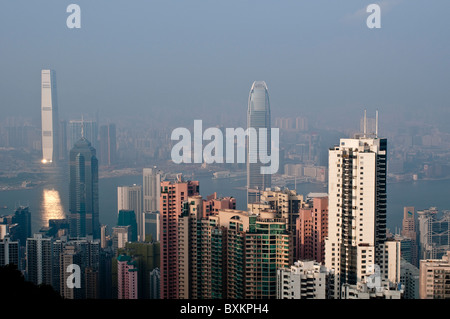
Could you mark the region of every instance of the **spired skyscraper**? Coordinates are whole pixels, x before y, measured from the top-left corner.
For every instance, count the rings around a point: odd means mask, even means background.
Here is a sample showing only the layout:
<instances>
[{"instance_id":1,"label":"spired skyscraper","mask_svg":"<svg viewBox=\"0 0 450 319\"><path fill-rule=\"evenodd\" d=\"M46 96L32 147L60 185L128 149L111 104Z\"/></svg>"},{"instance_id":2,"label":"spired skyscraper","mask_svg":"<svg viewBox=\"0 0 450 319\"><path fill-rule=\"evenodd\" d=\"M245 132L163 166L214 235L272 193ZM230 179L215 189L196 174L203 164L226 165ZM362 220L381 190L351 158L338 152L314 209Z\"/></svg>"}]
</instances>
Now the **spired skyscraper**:
<instances>
[{"instance_id":1,"label":"spired skyscraper","mask_svg":"<svg viewBox=\"0 0 450 319\"><path fill-rule=\"evenodd\" d=\"M43 69L41 72L41 122L42 152L42 164L51 163L57 160L59 156L59 138L58 129L59 125L57 97L56 90L56 78L55 71L47 69Z\"/></svg>"},{"instance_id":2,"label":"spired skyscraper","mask_svg":"<svg viewBox=\"0 0 450 319\"><path fill-rule=\"evenodd\" d=\"M267 154L271 153L271 124L270 107L268 89L266 83L263 81L255 81L251 88L248 101L247 128L254 128L258 134L258 139L252 143L250 133L247 143L247 204L258 202L260 192L271 187L271 174L261 174L261 167L264 165L258 160L259 134L259 128L267 128Z\"/></svg>"},{"instance_id":3,"label":"spired skyscraper","mask_svg":"<svg viewBox=\"0 0 450 319\"><path fill-rule=\"evenodd\" d=\"M83 136L74 146L70 151L69 157L70 175L69 204L70 218L70 237L74 238L92 235L94 239L100 238L99 208L98 175L98 161L96 157L96 150L87 139Z\"/></svg>"}]
</instances>

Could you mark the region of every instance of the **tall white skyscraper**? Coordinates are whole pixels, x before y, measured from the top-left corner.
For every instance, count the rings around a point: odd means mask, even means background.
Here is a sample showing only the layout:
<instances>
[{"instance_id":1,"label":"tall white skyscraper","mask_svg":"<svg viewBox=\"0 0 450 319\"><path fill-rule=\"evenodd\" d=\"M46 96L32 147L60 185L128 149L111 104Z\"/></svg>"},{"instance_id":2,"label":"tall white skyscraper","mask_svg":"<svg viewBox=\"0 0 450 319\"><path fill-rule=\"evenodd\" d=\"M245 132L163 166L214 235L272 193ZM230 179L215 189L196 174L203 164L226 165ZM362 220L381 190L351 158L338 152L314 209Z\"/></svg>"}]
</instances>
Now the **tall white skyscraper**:
<instances>
[{"instance_id":1,"label":"tall white skyscraper","mask_svg":"<svg viewBox=\"0 0 450 319\"><path fill-rule=\"evenodd\" d=\"M367 280L369 265L382 265L386 259L386 209L386 168L387 140L383 138L378 138L377 133L369 135L365 133L355 138L341 139L339 145L329 150L329 202L328 233L325 243L325 267L335 270L336 278L336 293L340 294L340 289L343 284L355 285L359 282ZM392 260L398 260L394 255Z\"/></svg>"},{"instance_id":2,"label":"tall white skyscraper","mask_svg":"<svg viewBox=\"0 0 450 319\"><path fill-rule=\"evenodd\" d=\"M268 87L264 81L255 81L252 86L249 95L248 103L247 124L248 129L253 128L256 130L259 140L259 129L267 129L267 154L271 154L271 120ZM249 134L247 145L247 204L258 202L260 192L271 187L271 174L261 174L261 167L264 165L258 159L258 147L260 147L258 141L251 142L250 139L253 137Z\"/></svg>"},{"instance_id":3,"label":"tall white skyscraper","mask_svg":"<svg viewBox=\"0 0 450 319\"><path fill-rule=\"evenodd\" d=\"M155 212L160 210L161 179L162 173L155 168L143 168L143 212Z\"/></svg>"},{"instance_id":4,"label":"tall white skyscraper","mask_svg":"<svg viewBox=\"0 0 450 319\"><path fill-rule=\"evenodd\" d=\"M142 195L142 185L133 185L131 186L121 186L117 188L118 192L118 212L121 210L133 210L135 214L138 230L138 240L144 240L143 232Z\"/></svg>"},{"instance_id":5,"label":"tall white skyscraper","mask_svg":"<svg viewBox=\"0 0 450 319\"><path fill-rule=\"evenodd\" d=\"M51 163L57 160L59 156L59 151L58 144L59 139L58 130L59 123L58 114L58 109L56 89L56 76L54 70L45 69L41 71L41 124L42 134L42 164Z\"/></svg>"}]
</instances>

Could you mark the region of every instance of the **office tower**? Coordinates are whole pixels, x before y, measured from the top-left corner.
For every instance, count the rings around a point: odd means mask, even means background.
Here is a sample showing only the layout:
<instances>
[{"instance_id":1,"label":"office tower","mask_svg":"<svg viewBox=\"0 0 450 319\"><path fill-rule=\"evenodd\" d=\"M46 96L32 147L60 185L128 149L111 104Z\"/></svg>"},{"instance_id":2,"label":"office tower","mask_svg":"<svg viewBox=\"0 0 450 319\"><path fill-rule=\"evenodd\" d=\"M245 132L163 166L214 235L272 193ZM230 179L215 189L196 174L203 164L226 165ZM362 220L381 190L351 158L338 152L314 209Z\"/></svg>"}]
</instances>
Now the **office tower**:
<instances>
[{"instance_id":1,"label":"office tower","mask_svg":"<svg viewBox=\"0 0 450 319\"><path fill-rule=\"evenodd\" d=\"M136 220L136 216L134 210L126 210L121 209L119 212L118 217L117 226L130 226L130 234L129 241L132 242L136 242L138 238L138 229Z\"/></svg>"},{"instance_id":2,"label":"office tower","mask_svg":"<svg viewBox=\"0 0 450 319\"><path fill-rule=\"evenodd\" d=\"M58 143L59 139L58 129L59 127L58 108L56 86L56 76L55 71L46 69L41 70L41 114L42 146L42 164L51 163L57 160L59 156L59 147Z\"/></svg>"},{"instance_id":3,"label":"office tower","mask_svg":"<svg viewBox=\"0 0 450 319\"><path fill-rule=\"evenodd\" d=\"M158 212L144 212L143 215L143 225L144 229L143 232L144 236L143 240L146 241L160 241L160 213Z\"/></svg>"},{"instance_id":4,"label":"office tower","mask_svg":"<svg viewBox=\"0 0 450 319\"><path fill-rule=\"evenodd\" d=\"M319 262L313 261L298 261L289 268L277 269L277 299L328 299L334 295L334 286L333 282L334 278L333 274L333 270L328 269Z\"/></svg>"},{"instance_id":5,"label":"office tower","mask_svg":"<svg viewBox=\"0 0 450 319\"><path fill-rule=\"evenodd\" d=\"M116 163L116 151L117 147L116 138L116 124L108 124L100 126L99 142L100 150L100 164L103 165L110 166Z\"/></svg>"},{"instance_id":6,"label":"office tower","mask_svg":"<svg viewBox=\"0 0 450 319\"><path fill-rule=\"evenodd\" d=\"M409 262L417 267L418 265L418 256L417 229L415 217L415 211L414 207L404 207L404 211L402 225L402 233L401 231L402 236L410 240L411 247L410 254Z\"/></svg>"},{"instance_id":7,"label":"office tower","mask_svg":"<svg viewBox=\"0 0 450 319\"><path fill-rule=\"evenodd\" d=\"M420 286L419 291L420 299L450 299L450 251L447 251L446 255L443 255L441 259L426 259L420 260Z\"/></svg>"},{"instance_id":8,"label":"office tower","mask_svg":"<svg viewBox=\"0 0 450 319\"><path fill-rule=\"evenodd\" d=\"M4 238L0 240L0 267L5 266L9 264L15 264L19 270L21 270L19 250L19 242L17 241L12 241L10 237L9 236L5 236Z\"/></svg>"},{"instance_id":9,"label":"office tower","mask_svg":"<svg viewBox=\"0 0 450 319\"><path fill-rule=\"evenodd\" d=\"M52 242L51 238L45 238L40 234L34 234L34 238L28 238L26 242L26 266L27 280L37 285L42 284L52 285Z\"/></svg>"},{"instance_id":10,"label":"office tower","mask_svg":"<svg viewBox=\"0 0 450 319\"><path fill-rule=\"evenodd\" d=\"M316 197L312 199L311 207L305 208L301 208L300 211L299 216L296 221L296 233L295 240L297 240L296 249L296 259L303 260L314 260L320 263L325 262L325 239L328 235L328 197L324 196L325 197Z\"/></svg>"},{"instance_id":11,"label":"office tower","mask_svg":"<svg viewBox=\"0 0 450 319\"><path fill-rule=\"evenodd\" d=\"M446 211L441 215L436 207L432 207L429 209L423 210L418 212L420 247L420 259L441 259L450 249L450 212Z\"/></svg>"},{"instance_id":12,"label":"office tower","mask_svg":"<svg viewBox=\"0 0 450 319\"><path fill-rule=\"evenodd\" d=\"M150 273L150 299L160 299L160 269L158 268L154 268Z\"/></svg>"},{"instance_id":13,"label":"office tower","mask_svg":"<svg viewBox=\"0 0 450 319\"><path fill-rule=\"evenodd\" d=\"M402 258L400 267L401 271L400 277L400 281L404 288L403 299L419 299L420 274L419 269L415 266L408 262Z\"/></svg>"},{"instance_id":14,"label":"office tower","mask_svg":"<svg viewBox=\"0 0 450 319\"><path fill-rule=\"evenodd\" d=\"M79 120L69 120L67 127L67 135L68 139L67 144L69 150L74 147L75 144L83 137L87 139L95 149L99 150L98 143L98 126L97 121L93 120L87 120L83 118Z\"/></svg>"},{"instance_id":15,"label":"office tower","mask_svg":"<svg viewBox=\"0 0 450 319\"><path fill-rule=\"evenodd\" d=\"M176 181L161 181L160 209L160 222L161 228L160 232L161 246L161 292L160 294L162 299L178 299L178 284L179 280L178 275L178 219L182 212L183 204L189 197L199 193L199 181L182 181L181 176L178 176Z\"/></svg>"},{"instance_id":16,"label":"office tower","mask_svg":"<svg viewBox=\"0 0 450 319\"><path fill-rule=\"evenodd\" d=\"M95 239L100 238L99 205L98 176L98 161L96 157L96 150L92 147L90 142L86 138L82 137L74 146L71 150L69 155L70 159L69 165L70 169L69 184L69 209L70 237L74 238L79 237L84 237L91 234Z\"/></svg>"},{"instance_id":17,"label":"office tower","mask_svg":"<svg viewBox=\"0 0 450 319\"><path fill-rule=\"evenodd\" d=\"M366 278L367 265L371 263L380 264L381 260L381 245L386 241L386 168L387 140L376 136L368 136L365 131L362 136L340 140L340 144L329 150L329 179L328 192L329 196L328 235L325 241L325 267L335 269L337 296L341 295L341 286L345 284L354 285Z\"/></svg>"},{"instance_id":18,"label":"office tower","mask_svg":"<svg viewBox=\"0 0 450 319\"><path fill-rule=\"evenodd\" d=\"M138 299L138 270L135 261L129 256L124 255L120 255L117 259L117 273L118 285L117 283L118 291L118 299Z\"/></svg>"},{"instance_id":19,"label":"office tower","mask_svg":"<svg viewBox=\"0 0 450 319\"><path fill-rule=\"evenodd\" d=\"M218 198L216 192L204 199L200 195L194 196L190 196L184 204L182 215L179 217L178 230L179 264L179 298L217 298L221 296L222 292L216 288L222 284L221 257L222 253L217 250L211 251L211 247L216 239L211 231L210 216L216 216L222 209L236 209L236 201L233 197Z\"/></svg>"},{"instance_id":20,"label":"office tower","mask_svg":"<svg viewBox=\"0 0 450 319\"><path fill-rule=\"evenodd\" d=\"M19 241L20 245L24 247L26 244L27 238L31 237L31 214L28 207L22 207L17 208L12 218L12 223L18 225L14 229L12 238Z\"/></svg>"},{"instance_id":21,"label":"office tower","mask_svg":"<svg viewBox=\"0 0 450 319\"><path fill-rule=\"evenodd\" d=\"M127 242L124 248L118 250L118 255L126 255L134 258L135 264L137 266L138 278L137 276L138 284L138 294L140 299L155 299L151 297L152 282L151 273L160 266L160 243L149 243L133 242L135 243Z\"/></svg>"},{"instance_id":22,"label":"office tower","mask_svg":"<svg viewBox=\"0 0 450 319\"><path fill-rule=\"evenodd\" d=\"M248 101L247 126L248 129L255 128L258 137L255 141L250 133L247 142L247 204L259 201L258 196L259 191L261 191L271 187L271 174L261 174L260 168L264 165L259 160L258 152L260 149L259 140L261 140L263 132L259 129L266 129L267 154L271 154L271 122L269 98L267 84L263 81L255 81L251 88Z\"/></svg>"},{"instance_id":23,"label":"office tower","mask_svg":"<svg viewBox=\"0 0 450 319\"><path fill-rule=\"evenodd\" d=\"M118 211L123 210L130 211L134 211L136 221L137 225L135 230L132 226L132 232L137 231L136 236L136 240L143 241L144 237L143 232L142 199L142 186L138 185L134 185L130 186L122 186L117 188L118 200ZM131 241L135 241L134 238L130 238Z\"/></svg>"},{"instance_id":24,"label":"office tower","mask_svg":"<svg viewBox=\"0 0 450 319\"><path fill-rule=\"evenodd\" d=\"M159 211L160 209L161 182L162 172L154 168L143 168L143 212L152 212Z\"/></svg>"}]
</instances>

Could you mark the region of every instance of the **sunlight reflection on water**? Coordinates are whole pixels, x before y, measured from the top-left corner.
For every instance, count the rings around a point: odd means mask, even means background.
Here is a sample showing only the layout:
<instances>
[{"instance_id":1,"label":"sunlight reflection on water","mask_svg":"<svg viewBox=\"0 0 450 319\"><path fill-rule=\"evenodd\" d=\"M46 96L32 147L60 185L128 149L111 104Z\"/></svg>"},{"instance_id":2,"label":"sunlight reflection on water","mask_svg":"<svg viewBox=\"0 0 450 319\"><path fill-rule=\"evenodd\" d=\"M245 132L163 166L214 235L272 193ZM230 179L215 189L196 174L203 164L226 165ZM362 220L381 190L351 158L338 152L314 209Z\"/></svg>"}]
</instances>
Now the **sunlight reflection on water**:
<instances>
[{"instance_id":1,"label":"sunlight reflection on water","mask_svg":"<svg viewBox=\"0 0 450 319\"><path fill-rule=\"evenodd\" d=\"M41 210L43 212L42 219L45 225L48 225L48 220L53 219L61 219L65 218L64 210L61 204L60 194L57 190L51 189L43 189L43 198Z\"/></svg>"}]
</instances>

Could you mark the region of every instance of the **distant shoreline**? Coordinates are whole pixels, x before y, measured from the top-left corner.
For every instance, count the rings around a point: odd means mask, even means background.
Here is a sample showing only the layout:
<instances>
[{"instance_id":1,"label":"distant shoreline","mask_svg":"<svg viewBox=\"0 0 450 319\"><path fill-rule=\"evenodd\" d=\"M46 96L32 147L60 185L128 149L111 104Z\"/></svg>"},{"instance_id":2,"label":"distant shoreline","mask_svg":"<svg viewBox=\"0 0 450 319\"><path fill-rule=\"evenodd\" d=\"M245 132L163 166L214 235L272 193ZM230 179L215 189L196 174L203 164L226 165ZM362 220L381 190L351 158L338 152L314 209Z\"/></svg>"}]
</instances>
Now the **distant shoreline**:
<instances>
[{"instance_id":1,"label":"distant shoreline","mask_svg":"<svg viewBox=\"0 0 450 319\"><path fill-rule=\"evenodd\" d=\"M123 168L125 169L120 169L108 171L99 171L99 179L106 179L122 177L129 176L137 176L142 175L142 169L128 168ZM11 191L26 190L33 189L46 183L46 180L38 180L36 181L32 181L32 184L28 186L16 185L18 186L12 186L5 184L0 184L0 192ZM446 177L438 178L423 178L415 180L394 180L389 178L387 182L389 184L412 183L420 182L441 181L445 181L450 180L450 176ZM322 182L315 182L311 181L305 182L298 179L297 184L304 184L309 183L322 184ZM220 180L234 179L234 177L226 177L224 178L220 178Z\"/></svg>"}]
</instances>

